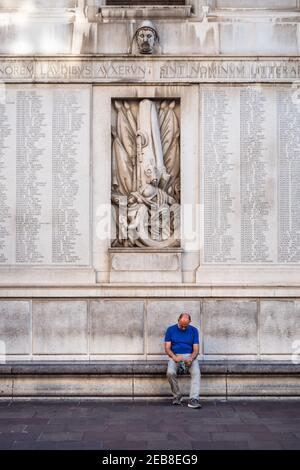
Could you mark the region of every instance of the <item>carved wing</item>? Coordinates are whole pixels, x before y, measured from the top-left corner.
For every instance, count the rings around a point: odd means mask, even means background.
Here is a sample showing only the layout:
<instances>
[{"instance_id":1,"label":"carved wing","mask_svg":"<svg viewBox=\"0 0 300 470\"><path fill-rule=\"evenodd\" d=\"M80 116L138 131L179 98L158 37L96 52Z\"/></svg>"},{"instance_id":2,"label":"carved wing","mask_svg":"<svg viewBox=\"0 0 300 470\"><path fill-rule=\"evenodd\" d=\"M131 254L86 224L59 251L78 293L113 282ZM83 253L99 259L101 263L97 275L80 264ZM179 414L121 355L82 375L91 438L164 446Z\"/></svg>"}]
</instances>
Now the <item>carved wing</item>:
<instances>
[{"instance_id":1,"label":"carved wing","mask_svg":"<svg viewBox=\"0 0 300 470\"><path fill-rule=\"evenodd\" d=\"M115 104L117 111L117 133L120 140L129 157L133 158L136 154L136 139L137 125L129 104L126 102L122 103L116 100Z\"/></svg>"},{"instance_id":2,"label":"carved wing","mask_svg":"<svg viewBox=\"0 0 300 470\"><path fill-rule=\"evenodd\" d=\"M176 104L174 100L168 104L166 101L163 101L160 106L159 114L161 137L164 159L164 163L168 172L171 177L167 185L169 188L174 185L175 181L179 178L180 168L180 129L177 116L174 110ZM171 190L167 192L171 193Z\"/></svg>"},{"instance_id":3,"label":"carved wing","mask_svg":"<svg viewBox=\"0 0 300 470\"><path fill-rule=\"evenodd\" d=\"M113 175L113 186L115 191L117 191L123 195L128 195L133 190L134 168L134 162L136 154L136 121L128 103L124 102L116 101L115 105L117 112L117 129L112 131L113 137L113 147L112 151L113 157L112 167Z\"/></svg>"}]
</instances>

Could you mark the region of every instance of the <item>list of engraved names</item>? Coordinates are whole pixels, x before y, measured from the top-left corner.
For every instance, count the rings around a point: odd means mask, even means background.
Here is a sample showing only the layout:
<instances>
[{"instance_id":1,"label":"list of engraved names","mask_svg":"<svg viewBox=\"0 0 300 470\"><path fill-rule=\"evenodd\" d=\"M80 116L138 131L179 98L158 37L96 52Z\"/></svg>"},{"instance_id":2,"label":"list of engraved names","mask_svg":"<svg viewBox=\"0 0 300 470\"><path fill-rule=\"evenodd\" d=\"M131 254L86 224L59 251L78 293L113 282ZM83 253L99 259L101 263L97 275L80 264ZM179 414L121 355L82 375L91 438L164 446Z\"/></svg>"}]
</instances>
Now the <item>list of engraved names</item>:
<instances>
[{"instance_id":1,"label":"list of engraved names","mask_svg":"<svg viewBox=\"0 0 300 470\"><path fill-rule=\"evenodd\" d=\"M300 106L296 91L290 86L246 85L244 86L202 86L202 195L203 205L204 263L230 263L234 264L247 263L300 263L300 189L298 183L300 175Z\"/></svg>"},{"instance_id":2,"label":"list of engraved names","mask_svg":"<svg viewBox=\"0 0 300 470\"><path fill-rule=\"evenodd\" d=\"M89 107L90 93L88 87L58 86L17 86L9 85L2 92L0 104L0 191L1 195L0 208L0 264L35 265L89 265L89 162L90 128Z\"/></svg>"}]
</instances>

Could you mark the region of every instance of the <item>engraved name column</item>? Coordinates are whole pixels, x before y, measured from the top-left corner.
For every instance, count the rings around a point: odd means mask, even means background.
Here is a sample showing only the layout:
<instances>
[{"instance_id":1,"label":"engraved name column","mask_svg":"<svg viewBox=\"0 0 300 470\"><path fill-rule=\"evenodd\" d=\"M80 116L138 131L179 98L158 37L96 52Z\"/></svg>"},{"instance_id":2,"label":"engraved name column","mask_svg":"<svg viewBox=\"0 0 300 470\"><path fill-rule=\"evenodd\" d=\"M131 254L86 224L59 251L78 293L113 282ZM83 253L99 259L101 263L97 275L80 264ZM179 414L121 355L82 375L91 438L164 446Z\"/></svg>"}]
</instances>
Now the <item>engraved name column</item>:
<instances>
[{"instance_id":1,"label":"engraved name column","mask_svg":"<svg viewBox=\"0 0 300 470\"><path fill-rule=\"evenodd\" d=\"M278 254L278 261L282 263L298 263L300 260L300 188L299 184L300 176L300 112L299 93L290 87L277 91L278 127L278 165L279 169L278 178L279 195L278 202L279 237Z\"/></svg>"},{"instance_id":2,"label":"engraved name column","mask_svg":"<svg viewBox=\"0 0 300 470\"><path fill-rule=\"evenodd\" d=\"M50 261L45 250L49 236L49 191L51 182L48 181L50 166L48 155L49 130L47 127L46 116L48 108L46 104L47 98L44 93L40 93L35 90L16 90L16 97L16 263L46 263Z\"/></svg>"},{"instance_id":3,"label":"engraved name column","mask_svg":"<svg viewBox=\"0 0 300 470\"><path fill-rule=\"evenodd\" d=\"M87 112L82 112L84 104L84 98L77 90L69 91L63 89L54 91L53 102L52 131L52 209L53 213L52 254L52 263L84 263L86 256L87 241L85 236L88 229L89 219L88 211L89 197L88 180L89 176L88 169L84 165L84 153L88 151L89 144L87 137L86 127L89 121Z\"/></svg>"},{"instance_id":4,"label":"engraved name column","mask_svg":"<svg viewBox=\"0 0 300 470\"><path fill-rule=\"evenodd\" d=\"M274 136L275 130L275 122L274 115L276 111L273 90L266 88L247 87L240 89L240 149L241 183L240 189L241 205L241 262L273 262L276 258L276 236L273 235L276 230L276 223L275 190L276 178L274 174L274 167L276 170L276 148Z\"/></svg>"},{"instance_id":5,"label":"engraved name column","mask_svg":"<svg viewBox=\"0 0 300 470\"><path fill-rule=\"evenodd\" d=\"M239 146L239 128L231 124L239 118L238 109L233 105L238 98L236 90L225 90L220 87L208 88L204 87L202 93L203 127L202 131L203 179L204 231L204 263L238 262L240 253L239 218L239 167L236 163L238 158Z\"/></svg>"},{"instance_id":6,"label":"engraved name column","mask_svg":"<svg viewBox=\"0 0 300 470\"><path fill-rule=\"evenodd\" d=\"M12 263L15 259L15 254L13 248L15 244L15 229L14 212L16 192L15 191L15 126L14 112L15 106L15 97L5 89L1 89L0 96L0 263Z\"/></svg>"}]
</instances>

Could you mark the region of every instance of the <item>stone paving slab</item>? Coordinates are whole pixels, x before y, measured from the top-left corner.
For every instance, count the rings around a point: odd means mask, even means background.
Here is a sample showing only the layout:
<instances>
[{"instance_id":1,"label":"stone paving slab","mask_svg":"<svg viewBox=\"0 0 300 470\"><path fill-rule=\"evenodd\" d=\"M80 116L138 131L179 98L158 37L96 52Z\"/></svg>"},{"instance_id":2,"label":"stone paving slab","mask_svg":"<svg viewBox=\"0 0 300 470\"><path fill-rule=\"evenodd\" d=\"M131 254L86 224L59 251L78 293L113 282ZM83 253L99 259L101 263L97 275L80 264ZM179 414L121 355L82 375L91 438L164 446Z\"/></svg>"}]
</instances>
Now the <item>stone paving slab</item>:
<instances>
[{"instance_id":1,"label":"stone paving slab","mask_svg":"<svg viewBox=\"0 0 300 470\"><path fill-rule=\"evenodd\" d=\"M214 401L203 401L203 409L191 409L186 406L172 406L170 401L98 401L77 400L71 401L9 401L0 403L0 449L77 449L166 450L264 449L277 450L300 449L300 400L243 400L234 402Z\"/></svg>"}]
</instances>

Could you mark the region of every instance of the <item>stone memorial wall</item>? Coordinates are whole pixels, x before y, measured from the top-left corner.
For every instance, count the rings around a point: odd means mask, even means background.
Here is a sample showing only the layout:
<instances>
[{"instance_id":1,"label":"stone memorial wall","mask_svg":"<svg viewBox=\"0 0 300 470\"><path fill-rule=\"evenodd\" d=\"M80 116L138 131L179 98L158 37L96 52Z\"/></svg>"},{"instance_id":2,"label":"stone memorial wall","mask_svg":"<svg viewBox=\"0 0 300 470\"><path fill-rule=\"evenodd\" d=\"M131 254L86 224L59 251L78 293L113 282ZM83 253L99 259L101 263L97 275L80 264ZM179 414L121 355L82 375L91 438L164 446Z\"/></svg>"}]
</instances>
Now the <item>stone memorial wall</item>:
<instances>
[{"instance_id":1,"label":"stone memorial wall","mask_svg":"<svg viewBox=\"0 0 300 470\"><path fill-rule=\"evenodd\" d=\"M79 360L165 360L162 339L165 328L176 321L181 311L188 311L201 332L201 359L291 361L300 339L300 119L299 0L289 2L287 7L279 0L268 0L266 8L253 8L245 1L233 8L232 2L193 0L182 5L131 8L105 4L105 0L67 1L52 8L46 0L39 1L37 9L20 12L16 1L12 9L0 8L0 357L3 350L6 359L18 361ZM155 207L159 221L165 204L179 203L180 235L170 244L161 224L147 242L145 236L125 243L112 236L112 201L116 206L120 188L129 200L123 222L142 227L137 204L141 200L146 212ZM137 38L140 23L151 20L151 42L143 49Z\"/></svg>"}]
</instances>

